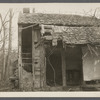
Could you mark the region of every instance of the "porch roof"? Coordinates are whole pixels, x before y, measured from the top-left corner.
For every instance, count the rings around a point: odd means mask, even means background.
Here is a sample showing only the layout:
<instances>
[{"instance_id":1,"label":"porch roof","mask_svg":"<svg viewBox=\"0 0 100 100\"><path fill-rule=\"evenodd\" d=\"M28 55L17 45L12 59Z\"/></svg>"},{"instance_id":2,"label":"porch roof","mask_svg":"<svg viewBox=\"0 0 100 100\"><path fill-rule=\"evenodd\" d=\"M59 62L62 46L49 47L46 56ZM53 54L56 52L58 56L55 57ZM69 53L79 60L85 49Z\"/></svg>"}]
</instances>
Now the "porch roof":
<instances>
[{"instance_id":1,"label":"porch roof","mask_svg":"<svg viewBox=\"0 0 100 100\"><path fill-rule=\"evenodd\" d=\"M43 37L47 40L52 40L54 45L57 45L57 41L60 40L61 40L65 43L70 44L80 44L95 43L100 43L100 27L78 27L62 26L46 25L42 25L41 28L41 33Z\"/></svg>"}]
</instances>

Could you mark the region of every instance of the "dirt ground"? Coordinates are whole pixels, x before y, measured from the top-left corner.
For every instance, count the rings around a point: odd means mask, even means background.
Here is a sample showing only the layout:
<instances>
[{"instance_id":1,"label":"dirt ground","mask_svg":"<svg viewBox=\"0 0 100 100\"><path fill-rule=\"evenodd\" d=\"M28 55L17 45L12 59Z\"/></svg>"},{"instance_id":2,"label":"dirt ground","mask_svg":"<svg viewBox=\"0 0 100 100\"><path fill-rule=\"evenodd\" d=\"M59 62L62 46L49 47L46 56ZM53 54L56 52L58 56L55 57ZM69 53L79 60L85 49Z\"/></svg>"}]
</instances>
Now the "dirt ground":
<instances>
[{"instance_id":1,"label":"dirt ground","mask_svg":"<svg viewBox=\"0 0 100 100\"><path fill-rule=\"evenodd\" d=\"M1 81L0 84L0 91L3 92L9 92L14 91L12 92L16 91L14 92L19 91L18 87L15 87L13 83L10 81Z\"/></svg>"},{"instance_id":2,"label":"dirt ground","mask_svg":"<svg viewBox=\"0 0 100 100\"><path fill-rule=\"evenodd\" d=\"M89 84L89 85L87 85L86 84L82 86L68 86L68 87L48 87L43 90L42 91L60 91L61 92L61 91L71 92L71 91L100 91L100 83L99 84ZM18 87L15 86L13 83L13 82L10 81L2 81L0 82L0 92L17 92L20 91ZM40 91L41 91L41 90Z\"/></svg>"}]
</instances>

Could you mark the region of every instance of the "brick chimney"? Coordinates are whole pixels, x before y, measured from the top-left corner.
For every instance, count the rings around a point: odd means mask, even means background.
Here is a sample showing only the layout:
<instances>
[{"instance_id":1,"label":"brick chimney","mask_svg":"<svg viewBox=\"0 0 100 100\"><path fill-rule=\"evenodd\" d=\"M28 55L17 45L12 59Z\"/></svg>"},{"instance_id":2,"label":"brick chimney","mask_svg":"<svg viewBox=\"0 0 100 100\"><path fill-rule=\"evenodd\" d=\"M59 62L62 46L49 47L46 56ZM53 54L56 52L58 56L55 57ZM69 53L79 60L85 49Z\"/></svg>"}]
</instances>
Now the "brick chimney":
<instances>
[{"instance_id":1,"label":"brick chimney","mask_svg":"<svg viewBox=\"0 0 100 100\"><path fill-rule=\"evenodd\" d=\"M35 9L34 7L32 13L35 13Z\"/></svg>"},{"instance_id":2,"label":"brick chimney","mask_svg":"<svg viewBox=\"0 0 100 100\"><path fill-rule=\"evenodd\" d=\"M30 8L23 8L23 13L30 13Z\"/></svg>"}]
</instances>

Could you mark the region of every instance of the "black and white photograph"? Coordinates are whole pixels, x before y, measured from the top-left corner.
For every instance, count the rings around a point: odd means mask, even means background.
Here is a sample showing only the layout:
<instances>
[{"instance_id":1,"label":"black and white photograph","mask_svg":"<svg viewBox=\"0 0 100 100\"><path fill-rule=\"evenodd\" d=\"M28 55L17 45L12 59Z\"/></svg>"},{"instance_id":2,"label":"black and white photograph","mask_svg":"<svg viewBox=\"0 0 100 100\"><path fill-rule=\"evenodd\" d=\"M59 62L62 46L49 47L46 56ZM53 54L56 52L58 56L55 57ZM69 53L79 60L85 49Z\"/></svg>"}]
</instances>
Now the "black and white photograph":
<instances>
[{"instance_id":1,"label":"black and white photograph","mask_svg":"<svg viewBox=\"0 0 100 100\"><path fill-rule=\"evenodd\" d=\"M18 92L20 93L27 92L35 93L40 92L40 94L43 92L47 93L47 92L51 93L55 92L64 93L78 93L93 92L95 93L100 91L100 3L29 3L31 4L25 3L27 4L0 4L0 93L7 92L5 93L12 92Z\"/></svg>"}]
</instances>

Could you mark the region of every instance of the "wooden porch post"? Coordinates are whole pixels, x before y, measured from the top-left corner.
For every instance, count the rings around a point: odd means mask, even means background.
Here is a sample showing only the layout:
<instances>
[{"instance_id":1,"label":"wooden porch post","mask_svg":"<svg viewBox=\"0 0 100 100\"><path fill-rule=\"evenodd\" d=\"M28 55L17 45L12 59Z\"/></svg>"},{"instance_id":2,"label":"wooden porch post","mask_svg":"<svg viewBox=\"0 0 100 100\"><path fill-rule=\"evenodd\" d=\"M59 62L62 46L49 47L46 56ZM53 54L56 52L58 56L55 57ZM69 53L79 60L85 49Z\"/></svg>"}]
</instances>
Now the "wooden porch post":
<instances>
[{"instance_id":1,"label":"wooden porch post","mask_svg":"<svg viewBox=\"0 0 100 100\"><path fill-rule=\"evenodd\" d=\"M85 85L84 77L83 66L83 60L82 58L82 63L81 74L81 85Z\"/></svg>"},{"instance_id":2,"label":"wooden porch post","mask_svg":"<svg viewBox=\"0 0 100 100\"><path fill-rule=\"evenodd\" d=\"M83 72L83 64L82 66L82 70L81 81L81 85L85 85Z\"/></svg>"},{"instance_id":3,"label":"wooden porch post","mask_svg":"<svg viewBox=\"0 0 100 100\"><path fill-rule=\"evenodd\" d=\"M63 87L66 87L66 68L65 55L65 50L63 49L61 50L62 62L62 77L63 83Z\"/></svg>"},{"instance_id":4,"label":"wooden porch post","mask_svg":"<svg viewBox=\"0 0 100 100\"><path fill-rule=\"evenodd\" d=\"M19 77L19 89L23 88L22 87L22 81L21 83L22 77L22 26L20 24L18 27L18 63Z\"/></svg>"},{"instance_id":5,"label":"wooden porch post","mask_svg":"<svg viewBox=\"0 0 100 100\"><path fill-rule=\"evenodd\" d=\"M85 85L85 81L84 81L84 72L83 71L84 64L83 63L84 63L84 60L83 57L82 57L82 68L81 68L81 71L82 71L81 73L83 74L81 75L81 85ZM81 47L81 51L83 55L83 48ZM82 55L82 56L84 56Z\"/></svg>"}]
</instances>

